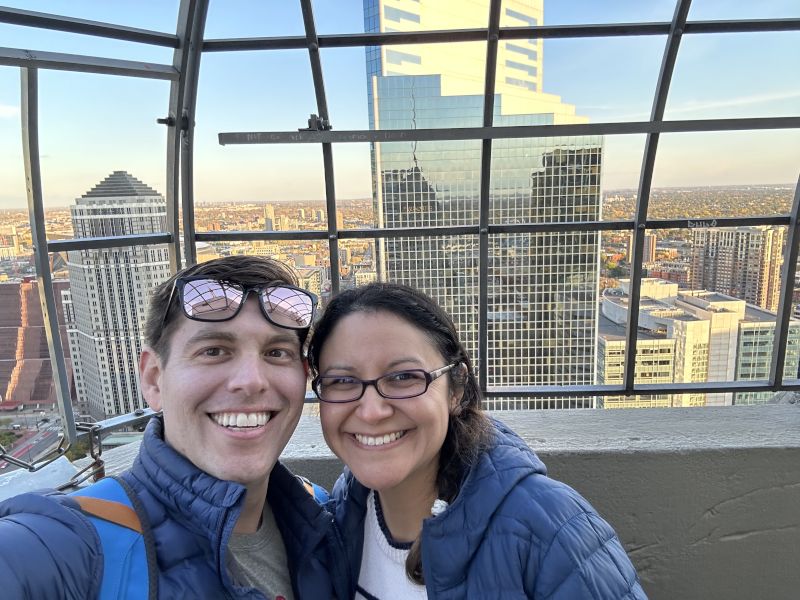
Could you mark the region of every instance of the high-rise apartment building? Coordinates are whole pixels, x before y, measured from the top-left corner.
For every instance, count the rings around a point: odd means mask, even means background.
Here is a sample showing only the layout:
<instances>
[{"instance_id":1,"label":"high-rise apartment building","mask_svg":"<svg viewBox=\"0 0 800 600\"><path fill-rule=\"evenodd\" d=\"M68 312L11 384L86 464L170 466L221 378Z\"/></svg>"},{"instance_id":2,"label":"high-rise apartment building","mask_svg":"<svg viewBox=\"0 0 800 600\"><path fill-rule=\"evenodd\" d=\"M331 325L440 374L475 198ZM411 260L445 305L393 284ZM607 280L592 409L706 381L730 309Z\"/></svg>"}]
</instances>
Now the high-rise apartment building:
<instances>
[{"instance_id":1,"label":"high-rise apartment building","mask_svg":"<svg viewBox=\"0 0 800 600\"><path fill-rule=\"evenodd\" d=\"M166 245L153 245L68 251L68 266L71 291L61 293L69 333L70 351L73 361L78 402L96 418L127 413L144 406L138 387L137 366L142 340L142 331L149 291L170 276L168 251ZM166 201L160 194L124 171L115 171L77 200L70 213L76 238L99 237L155 233L166 230Z\"/></svg>"},{"instance_id":2,"label":"high-rise apartment building","mask_svg":"<svg viewBox=\"0 0 800 600\"><path fill-rule=\"evenodd\" d=\"M656 259L656 254L657 236L653 233L645 233L644 240L642 263L653 263ZM633 233L630 234L628 245L628 254L627 252L628 262L632 262L633 250L633 244L634 238Z\"/></svg>"},{"instance_id":3,"label":"high-rise apartment building","mask_svg":"<svg viewBox=\"0 0 800 600\"><path fill-rule=\"evenodd\" d=\"M710 327L708 320L697 317L677 306L678 284L643 277L641 285L635 376L636 383L674 383L702 382L708 380L709 337ZM629 280L620 280L620 287L605 290L602 298L598 353L598 384L623 384L623 373L626 350L626 326L628 315ZM704 394L671 395L667 394L629 396L607 396L602 401L605 408L644 407L701 406L707 404Z\"/></svg>"},{"instance_id":4,"label":"high-rise apartment building","mask_svg":"<svg viewBox=\"0 0 800 600\"><path fill-rule=\"evenodd\" d=\"M478 240L476 236L410 237L380 239L376 247L378 273L382 279L406 283L430 293L453 317L472 355L488 364L488 386L594 384L596 345L599 235L595 232L568 231L553 233L491 235L489 240L488 357L478 357ZM455 43L372 47L366 48L370 126L375 129L402 129L482 126L486 44ZM502 139L493 140L489 208L491 224L505 224L589 221L600 220L601 137ZM378 142L372 145L373 195L378 226L386 228L477 225L480 199L481 141ZM512 40L499 43L493 125L541 125L586 122L558 96L543 92L542 40ZM381 32L470 27L488 20L488 1L444 1L427 3L377 0L365 2L365 30ZM511 1L503 4L500 26L541 25L543 1ZM508 401L496 407L536 407L593 406L593 399Z\"/></svg>"},{"instance_id":5,"label":"high-rise apartment building","mask_svg":"<svg viewBox=\"0 0 800 600\"><path fill-rule=\"evenodd\" d=\"M637 383L678 383L744 380L765 380L769 377L777 315L739 299L715 292L700 290L679 290L678 284L644 277L641 284L641 290L635 378ZM620 288L605 290L602 300L598 356L598 382L604 384L622 384L625 348L625 327L628 315L629 280L620 280ZM605 397L604 407L699 406L765 403L775 395L771 392L745 393L669 394L629 397ZM792 319L790 323L784 368L786 377L796 377L800 366L800 321Z\"/></svg>"},{"instance_id":6,"label":"high-rise apartment building","mask_svg":"<svg viewBox=\"0 0 800 600\"><path fill-rule=\"evenodd\" d=\"M783 258L785 228L774 226L757 226L751 227L694 229L693 237L692 266L692 287L714 291L735 297L770 311L777 311L780 291L780 275Z\"/></svg>"}]
</instances>

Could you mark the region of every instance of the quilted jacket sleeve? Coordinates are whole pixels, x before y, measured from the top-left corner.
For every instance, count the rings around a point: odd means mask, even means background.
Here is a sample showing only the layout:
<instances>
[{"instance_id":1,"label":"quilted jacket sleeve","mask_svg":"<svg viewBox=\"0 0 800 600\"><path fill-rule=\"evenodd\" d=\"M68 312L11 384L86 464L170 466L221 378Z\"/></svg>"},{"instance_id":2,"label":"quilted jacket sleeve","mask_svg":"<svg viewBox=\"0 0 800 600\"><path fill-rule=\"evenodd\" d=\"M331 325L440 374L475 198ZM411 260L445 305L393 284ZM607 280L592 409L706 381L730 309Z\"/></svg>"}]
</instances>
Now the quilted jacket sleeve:
<instances>
[{"instance_id":1,"label":"quilted jacket sleeve","mask_svg":"<svg viewBox=\"0 0 800 600\"><path fill-rule=\"evenodd\" d=\"M46 496L35 494L23 494L0 503L0 596L22 600L77 599L96 598L102 576L102 557L96 533L90 522L79 513Z\"/></svg>"},{"instance_id":2,"label":"quilted jacket sleeve","mask_svg":"<svg viewBox=\"0 0 800 600\"><path fill-rule=\"evenodd\" d=\"M538 573L534 597L538 599L567 600L646 600L646 595L641 587L634 568L619 540L610 525L592 510L578 512L558 529L549 546L543 548L541 554L533 553L530 561L537 561L538 565L530 564L528 568Z\"/></svg>"}]
</instances>

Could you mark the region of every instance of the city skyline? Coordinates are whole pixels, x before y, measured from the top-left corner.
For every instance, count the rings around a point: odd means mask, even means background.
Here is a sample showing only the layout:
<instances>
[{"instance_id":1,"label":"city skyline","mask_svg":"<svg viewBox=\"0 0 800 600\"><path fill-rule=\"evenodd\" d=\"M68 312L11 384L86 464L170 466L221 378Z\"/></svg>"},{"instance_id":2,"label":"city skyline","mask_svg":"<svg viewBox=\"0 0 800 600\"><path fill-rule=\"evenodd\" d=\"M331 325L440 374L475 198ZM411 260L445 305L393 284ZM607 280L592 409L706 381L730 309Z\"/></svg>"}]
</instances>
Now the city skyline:
<instances>
[{"instance_id":1,"label":"city skyline","mask_svg":"<svg viewBox=\"0 0 800 600\"><path fill-rule=\"evenodd\" d=\"M195 201L252 201L307 200L324 197L321 155L317 148L224 148L217 145L216 134L222 131L291 130L304 126L309 113L317 112L306 50L204 55L199 79L195 163ZM166 113L169 83L43 70L40 74L43 184L46 206L65 206L107 172L126 168L156 189L164 190L166 129L154 121ZM794 79L786 76L800 60L800 32L724 36L702 35L684 36L666 108L665 119L683 119L795 115L800 93ZM622 39L598 38L544 41L545 88L553 89L592 122L647 120L664 40L660 35ZM741 184L790 184L797 181L796 157L800 154L800 131L782 131L663 134L652 183L656 187ZM324 49L322 58L332 124L337 130L368 129L363 48ZM303 34L299 3L278 3L269 7L242 2L210 3L206 38ZM5 46L171 63L171 49L0 24ZM0 209L25 205L19 114L19 76L16 67L0 68ZM616 2L599 7L585 1L544 3L544 24L625 21L669 21L674 1L660 0L652 3ZM106 3L78 1L62 8L71 16L109 21L170 32L178 3ZM637 187L644 135L606 136L602 189L631 189ZM341 144L333 148L338 198L362 198L371 195L368 144ZM799 16L795 3L773 0L754 6L731 7L715 1L693 4L688 19L719 19ZM319 33L363 32L362 4L352 1L314 3ZM7 5L28 10L54 10L45 0L6 1ZM282 80L282 92L272 90L269 81ZM239 16L243 10L254 16L244 24ZM593 56L592 67L584 67L586 55Z\"/></svg>"}]
</instances>

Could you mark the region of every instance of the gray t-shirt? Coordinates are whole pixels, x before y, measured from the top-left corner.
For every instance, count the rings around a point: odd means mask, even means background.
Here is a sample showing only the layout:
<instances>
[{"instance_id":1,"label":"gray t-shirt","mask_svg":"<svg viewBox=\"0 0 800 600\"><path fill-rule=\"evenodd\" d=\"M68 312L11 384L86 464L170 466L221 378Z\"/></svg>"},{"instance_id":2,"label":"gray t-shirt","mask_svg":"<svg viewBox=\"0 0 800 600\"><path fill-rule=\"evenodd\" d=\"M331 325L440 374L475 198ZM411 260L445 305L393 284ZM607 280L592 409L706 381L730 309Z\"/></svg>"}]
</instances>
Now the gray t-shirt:
<instances>
[{"instance_id":1,"label":"gray t-shirt","mask_svg":"<svg viewBox=\"0 0 800 600\"><path fill-rule=\"evenodd\" d=\"M280 598L294 600L288 567L285 546L269 503L265 503L261 524L255 533L233 533L229 542L229 558L228 562L234 581L239 585L254 587L266 595L269 600Z\"/></svg>"}]
</instances>

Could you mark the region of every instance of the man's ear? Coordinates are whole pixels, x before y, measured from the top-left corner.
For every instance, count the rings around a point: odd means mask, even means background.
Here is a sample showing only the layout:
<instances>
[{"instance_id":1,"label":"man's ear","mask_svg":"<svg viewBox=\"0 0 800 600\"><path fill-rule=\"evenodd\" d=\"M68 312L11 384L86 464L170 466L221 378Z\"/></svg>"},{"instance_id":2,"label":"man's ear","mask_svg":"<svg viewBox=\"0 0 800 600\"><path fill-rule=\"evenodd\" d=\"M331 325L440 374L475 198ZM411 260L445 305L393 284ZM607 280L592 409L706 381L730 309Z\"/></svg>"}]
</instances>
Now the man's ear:
<instances>
[{"instance_id":1,"label":"man's ear","mask_svg":"<svg viewBox=\"0 0 800 600\"><path fill-rule=\"evenodd\" d=\"M150 408L156 411L160 411L162 407L160 385L160 381L162 370L162 362L158 355L150 347L144 347L139 358L139 375L141 394L150 407Z\"/></svg>"},{"instance_id":2,"label":"man's ear","mask_svg":"<svg viewBox=\"0 0 800 600\"><path fill-rule=\"evenodd\" d=\"M310 374L310 368L309 363L307 358L303 358L303 365L306 378L308 378Z\"/></svg>"}]
</instances>

